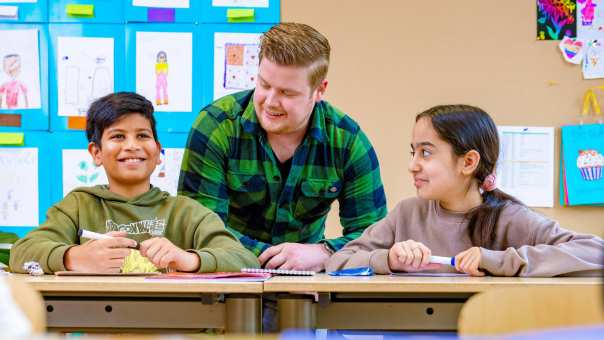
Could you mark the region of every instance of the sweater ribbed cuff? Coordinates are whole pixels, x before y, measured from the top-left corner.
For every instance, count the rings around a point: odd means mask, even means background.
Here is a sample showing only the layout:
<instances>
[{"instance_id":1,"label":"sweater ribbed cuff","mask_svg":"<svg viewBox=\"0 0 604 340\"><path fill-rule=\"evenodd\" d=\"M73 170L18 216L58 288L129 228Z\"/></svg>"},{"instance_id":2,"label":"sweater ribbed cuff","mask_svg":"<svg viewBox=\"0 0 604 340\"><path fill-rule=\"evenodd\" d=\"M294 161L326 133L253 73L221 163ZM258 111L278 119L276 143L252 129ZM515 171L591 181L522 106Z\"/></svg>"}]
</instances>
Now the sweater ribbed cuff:
<instances>
[{"instance_id":1,"label":"sweater ribbed cuff","mask_svg":"<svg viewBox=\"0 0 604 340\"><path fill-rule=\"evenodd\" d=\"M202 273L207 272L214 272L216 271L217 263L215 257L211 253L203 251L193 250L188 250L189 252L193 252L197 254L199 256L200 260L200 266L198 270L198 272Z\"/></svg>"},{"instance_id":2,"label":"sweater ribbed cuff","mask_svg":"<svg viewBox=\"0 0 604 340\"><path fill-rule=\"evenodd\" d=\"M371 252L369 260L369 264L376 274L391 274L392 272L388 264L388 259L389 249L378 249Z\"/></svg>"},{"instance_id":3,"label":"sweater ribbed cuff","mask_svg":"<svg viewBox=\"0 0 604 340\"><path fill-rule=\"evenodd\" d=\"M53 249L50 253L48 257L47 264L49 269L52 274L58 271L63 271L67 270L64 264L64 258L65 254L69 248L76 246L77 245L66 245L62 246L59 246ZM42 267L45 267L42 265L41 263Z\"/></svg>"},{"instance_id":4,"label":"sweater ribbed cuff","mask_svg":"<svg viewBox=\"0 0 604 340\"><path fill-rule=\"evenodd\" d=\"M492 274L497 274L502 272L502 270L504 259L505 251L499 251L486 249L481 247L481 260L479 266L480 268L485 270Z\"/></svg>"}]
</instances>

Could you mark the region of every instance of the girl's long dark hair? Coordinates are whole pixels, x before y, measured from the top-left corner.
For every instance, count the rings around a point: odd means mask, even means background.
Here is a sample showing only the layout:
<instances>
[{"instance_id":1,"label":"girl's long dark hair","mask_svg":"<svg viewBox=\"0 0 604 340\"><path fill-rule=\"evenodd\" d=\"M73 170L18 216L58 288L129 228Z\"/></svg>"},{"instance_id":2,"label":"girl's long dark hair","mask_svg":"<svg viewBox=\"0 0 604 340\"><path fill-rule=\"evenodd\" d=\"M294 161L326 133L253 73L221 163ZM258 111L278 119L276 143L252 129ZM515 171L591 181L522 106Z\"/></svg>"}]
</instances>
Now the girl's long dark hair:
<instances>
[{"instance_id":1,"label":"girl's long dark hair","mask_svg":"<svg viewBox=\"0 0 604 340\"><path fill-rule=\"evenodd\" d=\"M496 126L491 117L486 112L479 108L467 105L439 105L431 108L417 115L416 122L422 118L429 118L435 130L441 139L451 145L455 154L460 157L473 149L480 154L480 161L474 175L481 186L488 174L494 173L499 153L499 138ZM483 203L467 213L469 235L474 245L487 248L491 248L496 236L495 227L503 207L509 201L522 204L520 201L498 189L482 192Z\"/></svg>"}]
</instances>

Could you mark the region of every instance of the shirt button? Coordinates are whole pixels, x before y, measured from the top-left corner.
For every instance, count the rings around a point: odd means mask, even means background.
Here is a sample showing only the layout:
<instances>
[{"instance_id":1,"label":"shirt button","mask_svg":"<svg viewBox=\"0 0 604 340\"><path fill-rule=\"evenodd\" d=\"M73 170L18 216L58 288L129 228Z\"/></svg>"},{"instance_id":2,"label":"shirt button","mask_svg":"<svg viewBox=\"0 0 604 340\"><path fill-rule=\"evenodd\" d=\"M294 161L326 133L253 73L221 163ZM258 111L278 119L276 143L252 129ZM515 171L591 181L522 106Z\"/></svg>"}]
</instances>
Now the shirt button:
<instances>
[{"instance_id":1,"label":"shirt button","mask_svg":"<svg viewBox=\"0 0 604 340\"><path fill-rule=\"evenodd\" d=\"M334 193L338 190L337 189L336 187L332 187L328 190L330 190L330 192Z\"/></svg>"}]
</instances>

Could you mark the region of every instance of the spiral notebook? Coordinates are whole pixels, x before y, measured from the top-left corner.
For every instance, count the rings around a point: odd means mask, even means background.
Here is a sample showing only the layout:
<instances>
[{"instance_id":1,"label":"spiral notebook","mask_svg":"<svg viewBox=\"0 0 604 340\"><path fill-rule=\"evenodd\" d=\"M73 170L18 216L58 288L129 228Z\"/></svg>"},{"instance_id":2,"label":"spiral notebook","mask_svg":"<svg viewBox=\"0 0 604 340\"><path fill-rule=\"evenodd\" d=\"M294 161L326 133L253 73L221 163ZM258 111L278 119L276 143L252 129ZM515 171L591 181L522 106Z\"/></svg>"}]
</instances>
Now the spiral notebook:
<instances>
[{"instance_id":1,"label":"spiral notebook","mask_svg":"<svg viewBox=\"0 0 604 340\"><path fill-rule=\"evenodd\" d=\"M240 271L246 273L266 273L274 275L278 275L299 276L312 276L316 274L316 272L312 271L291 270L275 269L252 268L244 268Z\"/></svg>"}]
</instances>

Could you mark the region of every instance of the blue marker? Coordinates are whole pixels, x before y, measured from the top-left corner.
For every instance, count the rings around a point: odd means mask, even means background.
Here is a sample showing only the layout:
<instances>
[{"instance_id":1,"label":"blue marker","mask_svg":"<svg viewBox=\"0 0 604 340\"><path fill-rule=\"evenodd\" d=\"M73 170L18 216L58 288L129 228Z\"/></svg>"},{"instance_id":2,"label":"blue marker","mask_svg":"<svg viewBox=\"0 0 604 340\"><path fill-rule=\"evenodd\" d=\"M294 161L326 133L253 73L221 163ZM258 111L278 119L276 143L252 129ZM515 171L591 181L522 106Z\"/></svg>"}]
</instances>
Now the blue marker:
<instances>
[{"instance_id":1,"label":"blue marker","mask_svg":"<svg viewBox=\"0 0 604 340\"><path fill-rule=\"evenodd\" d=\"M455 257L451 257L435 256L431 256L430 263L436 263L440 264L449 265L453 267L455 267Z\"/></svg>"}]
</instances>

